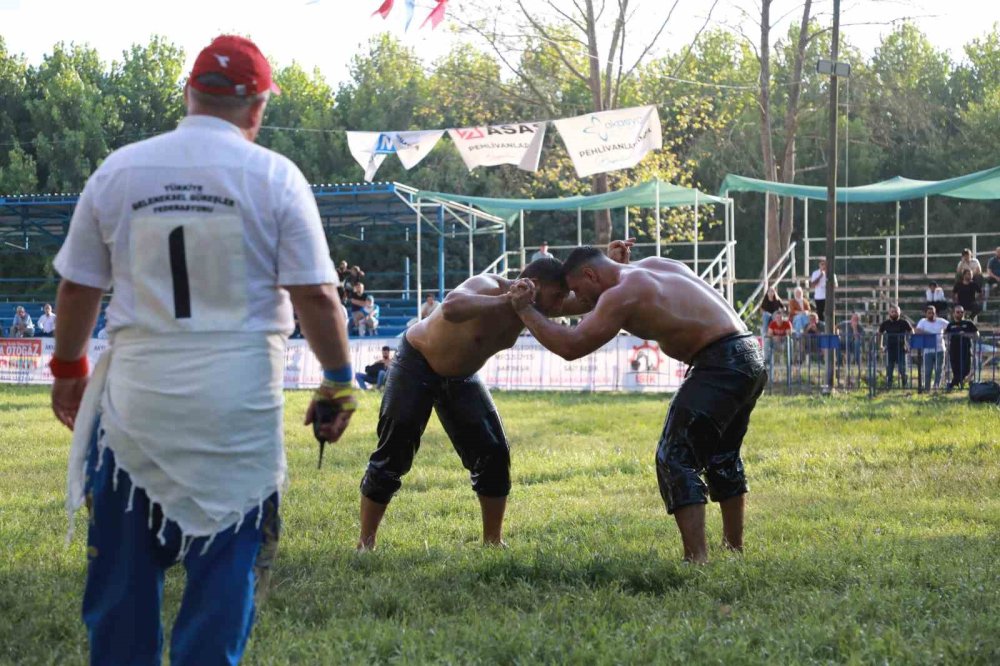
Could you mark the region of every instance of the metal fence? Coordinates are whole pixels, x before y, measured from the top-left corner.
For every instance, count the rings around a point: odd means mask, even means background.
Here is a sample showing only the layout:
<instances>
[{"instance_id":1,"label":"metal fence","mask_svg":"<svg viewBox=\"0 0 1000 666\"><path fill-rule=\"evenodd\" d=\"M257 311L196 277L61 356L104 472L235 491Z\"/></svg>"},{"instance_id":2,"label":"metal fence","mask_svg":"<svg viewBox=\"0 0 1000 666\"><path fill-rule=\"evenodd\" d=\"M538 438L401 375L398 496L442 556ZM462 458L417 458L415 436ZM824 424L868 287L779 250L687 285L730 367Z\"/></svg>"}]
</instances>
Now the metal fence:
<instances>
[{"instance_id":1,"label":"metal fence","mask_svg":"<svg viewBox=\"0 0 1000 666\"><path fill-rule=\"evenodd\" d=\"M818 334L794 334L781 338L763 338L763 349L769 372L768 392L775 394L794 394L830 391L864 391L870 396L897 391L925 393L967 390L971 381L1000 381L1000 334L993 333L978 335L879 335L871 331L858 335Z\"/></svg>"}]
</instances>

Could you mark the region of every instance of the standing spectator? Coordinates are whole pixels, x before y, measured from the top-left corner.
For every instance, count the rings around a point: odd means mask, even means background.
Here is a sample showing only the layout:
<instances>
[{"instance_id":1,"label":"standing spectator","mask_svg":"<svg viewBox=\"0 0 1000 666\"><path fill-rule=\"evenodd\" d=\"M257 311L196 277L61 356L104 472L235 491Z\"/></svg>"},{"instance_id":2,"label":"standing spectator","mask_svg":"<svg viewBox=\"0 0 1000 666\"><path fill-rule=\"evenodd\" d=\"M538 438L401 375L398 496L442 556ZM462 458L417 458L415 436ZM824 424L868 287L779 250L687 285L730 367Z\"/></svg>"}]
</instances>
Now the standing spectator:
<instances>
[{"instance_id":1,"label":"standing spectator","mask_svg":"<svg viewBox=\"0 0 1000 666\"><path fill-rule=\"evenodd\" d=\"M972 349L974 341L978 338L978 329L972 321L964 319L965 312L963 306L956 306L953 311L953 318L944 331L944 335L947 340L951 372L951 379L948 385L949 390L955 387L964 387L965 380L971 378L974 369L972 363Z\"/></svg>"},{"instance_id":2,"label":"standing spectator","mask_svg":"<svg viewBox=\"0 0 1000 666\"><path fill-rule=\"evenodd\" d=\"M793 297L788 304L788 316L791 322L793 331L797 334L802 332L808 323L808 317L810 310L810 304L808 300L804 295L803 288L797 286L793 291Z\"/></svg>"},{"instance_id":3,"label":"standing spectator","mask_svg":"<svg viewBox=\"0 0 1000 666\"><path fill-rule=\"evenodd\" d=\"M23 306L18 306L15 311L15 315L10 330L10 338L16 338L33 337L35 328L31 318L28 314Z\"/></svg>"},{"instance_id":4,"label":"standing spectator","mask_svg":"<svg viewBox=\"0 0 1000 666\"><path fill-rule=\"evenodd\" d=\"M880 324L878 331L881 342L880 346L885 349L887 362L887 388L891 390L893 383L893 371L895 367L900 379L900 385L905 388L907 384L906 359L907 345L907 338L913 333L913 329L909 321L902 317L898 305L892 304L889 308L888 318ZM929 306L927 310L933 310L933 306Z\"/></svg>"},{"instance_id":5,"label":"standing spectator","mask_svg":"<svg viewBox=\"0 0 1000 666\"><path fill-rule=\"evenodd\" d=\"M356 373L355 378L359 386L363 390L367 390L367 383L380 388L384 385L388 371L393 359L392 354L392 348L388 346L383 346L381 350L381 358L377 359L373 364L366 366L364 372Z\"/></svg>"},{"instance_id":6,"label":"standing spectator","mask_svg":"<svg viewBox=\"0 0 1000 666\"><path fill-rule=\"evenodd\" d=\"M787 349L787 342L788 338L792 333L792 325L786 318L786 312L783 310L779 310L774 313L769 324L765 341L765 348L767 361L769 369L773 367L773 358L776 348L782 347Z\"/></svg>"},{"instance_id":7,"label":"standing spectator","mask_svg":"<svg viewBox=\"0 0 1000 666\"><path fill-rule=\"evenodd\" d=\"M365 296L365 304L361 310L361 318L358 323L358 332L360 336L371 335L376 335L379 323L380 311L380 306L375 303L375 298L371 295Z\"/></svg>"},{"instance_id":8,"label":"standing spectator","mask_svg":"<svg viewBox=\"0 0 1000 666\"><path fill-rule=\"evenodd\" d=\"M924 309L932 305L936 310L939 314L947 310L948 304L946 297L942 289L936 281L930 281L928 287L925 291L925 300Z\"/></svg>"},{"instance_id":9,"label":"standing spectator","mask_svg":"<svg viewBox=\"0 0 1000 666\"><path fill-rule=\"evenodd\" d=\"M347 260L341 259L337 266L337 273L341 284L345 284L348 280L349 276L349 270Z\"/></svg>"},{"instance_id":10,"label":"standing spectator","mask_svg":"<svg viewBox=\"0 0 1000 666\"><path fill-rule=\"evenodd\" d=\"M935 345L933 350L923 348L923 382L925 391L929 391L931 384L931 376L932 370L934 375L934 389L940 388L941 376L944 357L944 339L942 334L948 323L945 319L937 317L935 308L931 306L926 309L924 318L919 320L915 331L918 334L931 335L935 336Z\"/></svg>"},{"instance_id":11,"label":"standing spectator","mask_svg":"<svg viewBox=\"0 0 1000 666\"><path fill-rule=\"evenodd\" d=\"M818 316L820 321L825 321L825 311L827 280L827 264L825 259L819 259L818 268L811 274L809 282L810 286L813 290L813 298Z\"/></svg>"},{"instance_id":12,"label":"standing spectator","mask_svg":"<svg viewBox=\"0 0 1000 666\"><path fill-rule=\"evenodd\" d=\"M961 305L973 318L977 316L981 310L978 299L981 289L979 285L974 282L971 269L964 269L961 276L961 281L953 287L953 297L955 305Z\"/></svg>"},{"instance_id":13,"label":"standing spectator","mask_svg":"<svg viewBox=\"0 0 1000 666\"><path fill-rule=\"evenodd\" d=\"M186 569L185 588L170 638L169 653L173 664L236 664L243 654L276 551L279 532L279 492L286 480L282 383L286 339L293 329L293 305L309 344L324 369L323 380L305 415L312 424L321 403L333 414L315 425L318 435L336 442L357 405L347 343L332 287L337 283L314 194L302 173L289 159L255 144L270 93L277 93L266 58L254 44L243 37L221 36L198 54L183 92L188 113L175 130L124 147L109 155L89 178L75 208L66 239L53 264L62 277L57 296L58 323L52 362L52 408L59 421L74 431L70 455L67 504L72 510L86 502L89 512L86 585L82 609L93 664L159 664L163 647L161 611L165 570L177 562ZM87 339L98 317L103 292L114 292L106 313L112 344L88 379Z\"/></svg>"},{"instance_id":14,"label":"standing spectator","mask_svg":"<svg viewBox=\"0 0 1000 666\"><path fill-rule=\"evenodd\" d=\"M994 256L990 258L987 267L987 273L985 277L984 294L984 311L986 308L986 301L993 286L1000 286L1000 247L996 247Z\"/></svg>"},{"instance_id":15,"label":"standing spectator","mask_svg":"<svg viewBox=\"0 0 1000 666\"><path fill-rule=\"evenodd\" d=\"M439 307L440 303L436 299L434 292L429 292L426 296L424 304L422 304L420 311L420 319L426 319Z\"/></svg>"},{"instance_id":16,"label":"standing spectator","mask_svg":"<svg viewBox=\"0 0 1000 666\"><path fill-rule=\"evenodd\" d=\"M860 369L861 361L861 353L865 330L861 323L859 313L852 313L850 320L840 323L838 332L842 340L842 350L840 354L842 359L846 351L847 363L849 368L853 366Z\"/></svg>"},{"instance_id":17,"label":"standing spectator","mask_svg":"<svg viewBox=\"0 0 1000 666\"><path fill-rule=\"evenodd\" d=\"M55 329L56 315L52 310L52 306L47 303L43 305L43 314L37 319L38 327L39 337L52 337Z\"/></svg>"},{"instance_id":18,"label":"standing spectator","mask_svg":"<svg viewBox=\"0 0 1000 666\"><path fill-rule=\"evenodd\" d=\"M761 333L762 337L766 337L770 322L775 312L784 309L785 305L778 295L775 287L771 286L767 290L765 295L761 302L759 309L762 314L762 324Z\"/></svg>"},{"instance_id":19,"label":"standing spectator","mask_svg":"<svg viewBox=\"0 0 1000 666\"><path fill-rule=\"evenodd\" d=\"M962 253L960 261L958 263L956 271L956 283L962 282L964 271L969 270L972 275L972 281L976 284L981 287L983 283L982 267L978 259L974 257L971 249L965 248Z\"/></svg>"},{"instance_id":20,"label":"standing spectator","mask_svg":"<svg viewBox=\"0 0 1000 666\"><path fill-rule=\"evenodd\" d=\"M531 255L530 261L534 261L541 258L554 258L552 254L548 250L548 241L543 240L538 250Z\"/></svg>"}]
</instances>

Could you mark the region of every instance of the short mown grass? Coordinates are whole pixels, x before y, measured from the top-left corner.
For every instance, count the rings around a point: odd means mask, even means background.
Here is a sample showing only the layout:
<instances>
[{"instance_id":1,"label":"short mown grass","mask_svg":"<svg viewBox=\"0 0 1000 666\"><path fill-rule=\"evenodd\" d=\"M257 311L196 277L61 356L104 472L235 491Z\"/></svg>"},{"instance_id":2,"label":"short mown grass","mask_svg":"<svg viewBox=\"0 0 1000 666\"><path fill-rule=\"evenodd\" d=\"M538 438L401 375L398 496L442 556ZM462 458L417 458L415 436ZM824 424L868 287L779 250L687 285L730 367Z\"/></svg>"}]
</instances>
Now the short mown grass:
<instances>
[{"instance_id":1,"label":"short mown grass","mask_svg":"<svg viewBox=\"0 0 1000 666\"><path fill-rule=\"evenodd\" d=\"M998 664L1000 656L1000 412L945 398L762 398L743 449L750 485L745 556L732 556L716 546L708 567L683 566L677 529L664 510L654 481L653 458L668 398L648 395L498 393L495 397L512 444L514 488L509 504L506 551L481 549L478 507L463 468L434 417L413 468L388 512L377 553L356 556L358 483L373 444L379 394L367 394L345 440L328 450L323 470L316 470L316 447L306 429L298 425L309 394L292 391L287 400L287 441L292 481L282 507L285 529L269 600L261 610L245 662L252 664L408 663L413 664L807 663ZM85 567L83 516L74 543L65 547L64 484L69 434L50 417L45 389L4 387L0 389L0 663L79 664L87 661L86 636L78 615ZM175 615L184 577L179 569L168 578L165 618ZM720 542L718 511L710 507L710 542Z\"/></svg>"}]
</instances>

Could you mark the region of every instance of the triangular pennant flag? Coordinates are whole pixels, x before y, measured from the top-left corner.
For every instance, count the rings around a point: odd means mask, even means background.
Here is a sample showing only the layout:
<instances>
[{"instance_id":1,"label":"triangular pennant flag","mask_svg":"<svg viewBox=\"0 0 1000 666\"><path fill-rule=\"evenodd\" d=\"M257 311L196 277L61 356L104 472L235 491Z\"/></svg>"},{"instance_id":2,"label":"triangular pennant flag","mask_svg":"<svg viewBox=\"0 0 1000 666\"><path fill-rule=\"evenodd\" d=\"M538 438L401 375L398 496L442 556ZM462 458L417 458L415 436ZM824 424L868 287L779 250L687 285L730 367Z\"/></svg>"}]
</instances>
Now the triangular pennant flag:
<instances>
[{"instance_id":1,"label":"triangular pennant flag","mask_svg":"<svg viewBox=\"0 0 1000 666\"><path fill-rule=\"evenodd\" d=\"M387 133L392 143L396 153L404 167L408 170L417 165L429 153L444 134L444 130L418 130Z\"/></svg>"},{"instance_id":2,"label":"triangular pennant flag","mask_svg":"<svg viewBox=\"0 0 1000 666\"><path fill-rule=\"evenodd\" d=\"M436 6L421 25L421 30L429 21L431 24L433 29L437 27L445 17L445 8L448 0L437 0L437 4Z\"/></svg>"},{"instance_id":3,"label":"triangular pennant flag","mask_svg":"<svg viewBox=\"0 0 1000 666\"><path fill-rule=\"evenodd\" d=\"M546 128L546 122L536 122L462 128L448 130L449 135L463 160L470 171L479 166L494 166L504 164L512 164L523 170L530 171L537 171Z\"/></svg>"},{"instance_id":4,"label":"triangular pennant flag","mask_svg":"<svg viewBox=\"0 0 1000 666\"><path fill-rule=\"evenodd\" d=\"M391 11L395 0L385 0L382 4L376 11L372 13L372 17L379 13L383 19L386 19Z\"/></svg>"},{"instance_id":5,"label":"triangular pennant flag","mask_svg":"<svg viewBox=\"0 0 1000 666\"><path fill-rule=\"evenodd\" d=\"M408 31L411 23L414 16L415 10L415 0L405 0L406 6L407 16L405 26L405 31Z\"/></svg>"},{"instance_id":6,"label":"triangular pennant flag","mask_svg":"<svg viewBox=\"0 0 1000 666\"><path fill-rule=\"evenodd\" d=\"M579 177L600 173L630 168L638 164L649 151L663 148L659 115L655 106L645 106L600 112L553 121L563 140Z\"/></svg>"},{"instance_id":7,"label":"triangular pennant flag","mask_svg":"<svg viewBox=\"0 0 1000 666\"><path fill-rule=\"evenodd\" d=\"M351 154L364 171L364 179L368 182L372 182L377 171L387 156L396 150L389 135L379 132L364 132L346 131L349 150Z\"/></svg>"}]
</instances>

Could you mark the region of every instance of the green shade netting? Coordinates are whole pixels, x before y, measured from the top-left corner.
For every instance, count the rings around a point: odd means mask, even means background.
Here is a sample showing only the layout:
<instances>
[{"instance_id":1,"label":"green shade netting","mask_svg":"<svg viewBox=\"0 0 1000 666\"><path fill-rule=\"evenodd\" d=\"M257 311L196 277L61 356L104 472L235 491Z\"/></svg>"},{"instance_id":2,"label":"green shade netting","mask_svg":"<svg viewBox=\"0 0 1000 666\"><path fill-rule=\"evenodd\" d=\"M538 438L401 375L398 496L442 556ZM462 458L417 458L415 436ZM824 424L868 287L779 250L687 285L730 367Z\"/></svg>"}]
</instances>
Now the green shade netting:
<instances>
[{"instance_id":1,"label":"green shade netting","mask_svg":"<svg viewBox=\"0 0 1000 666\"><path fill-rule=\"evenodd\" d=\"M987 200L1000 199L1000 166L942 181L924 181L898 177L867 185L837 189L837 199L838 203L884 203L916 199L936 195L964 199ZM726 176L720 189L720 193L745 192L771 193L782 196L826 201L827 197L826 187L778 183L731 174Z\"/></svg>"},{"instance_id":2,"label":"green shade netting","mask_svg":"<svg viewBox=\"0 0 1000 666\"><path fill-rule=\"evenodd\" d=\"M629 207L652 208L658 204L663 208L699 205L710 203L717 204L725 203L726 199L688 188L656 180L652 180L638 185L604 194L545 199L512 199L469 196L420 190L416 195L417 199L452 201L463 203L511 221L522 211L591 211Z\"/></svg>"}]
</instances>

